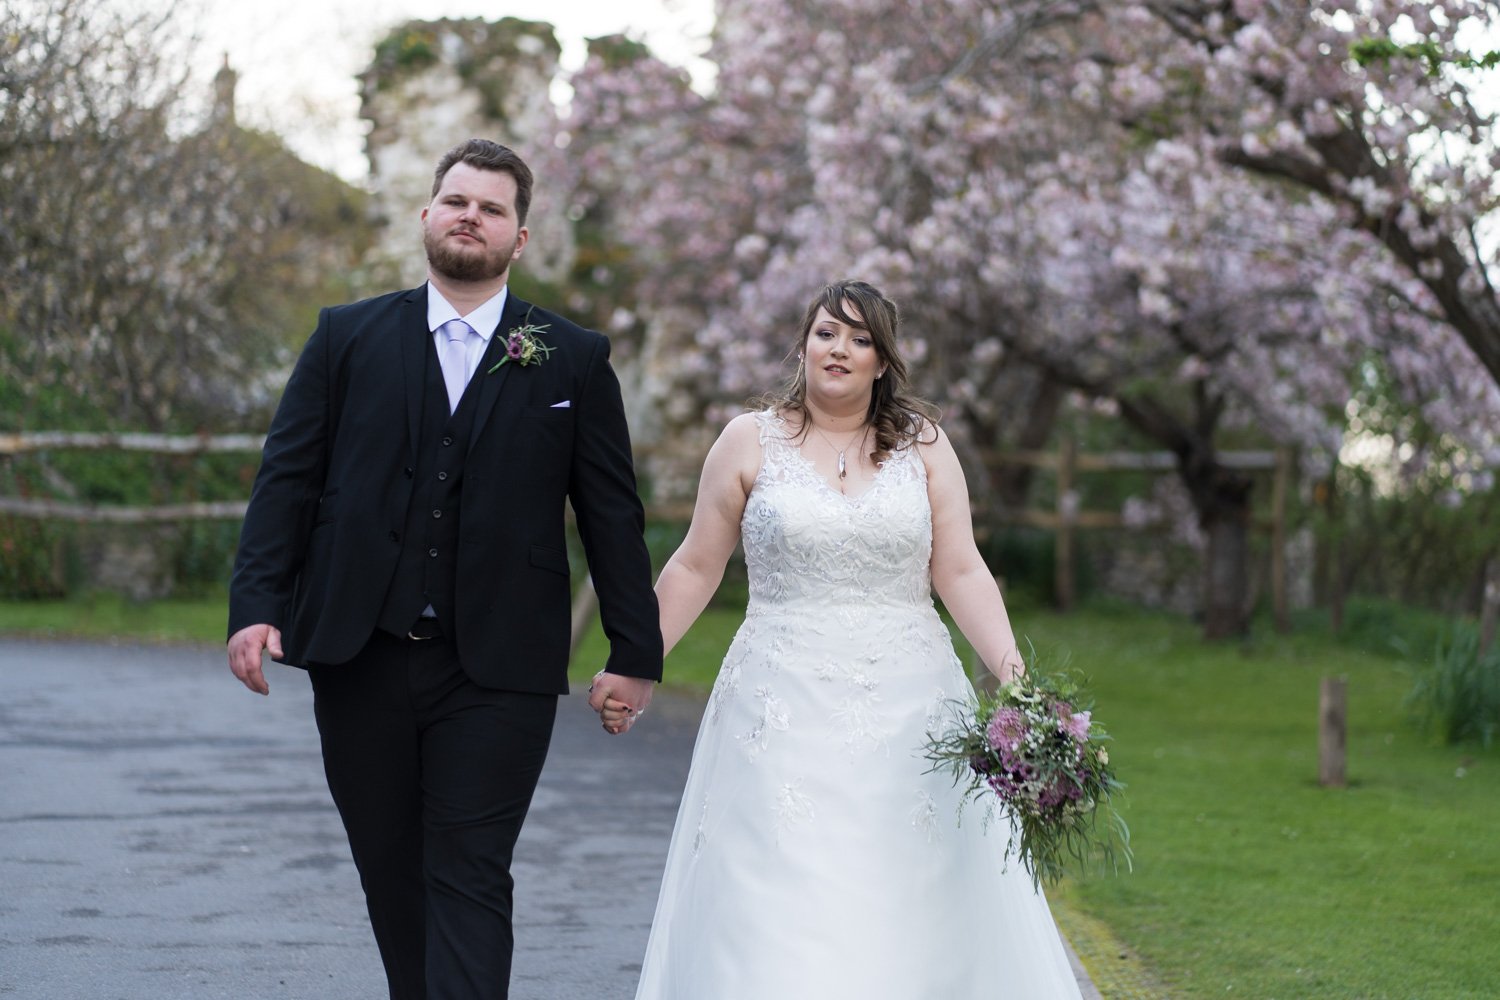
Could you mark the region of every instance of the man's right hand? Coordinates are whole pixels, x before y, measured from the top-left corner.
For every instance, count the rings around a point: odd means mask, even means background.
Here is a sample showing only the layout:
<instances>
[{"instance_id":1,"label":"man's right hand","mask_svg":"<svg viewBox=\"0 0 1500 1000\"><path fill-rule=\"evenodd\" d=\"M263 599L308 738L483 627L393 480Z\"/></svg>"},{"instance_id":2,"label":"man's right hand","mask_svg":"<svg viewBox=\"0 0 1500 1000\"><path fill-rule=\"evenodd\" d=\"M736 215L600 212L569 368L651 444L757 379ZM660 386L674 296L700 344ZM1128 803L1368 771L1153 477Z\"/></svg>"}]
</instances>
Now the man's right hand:
<instances>
[{"instance_id":1,"label":"man's right hand","mask_svg":"<svg viewBox=\"0 0 1500 1000\"><path fill-rule=\"evenodd\" d=\"M262 671L262 650L269 651L274 658L283 657L280 630L267 624L257 624L243 628L230 637L227 645L229 665L232 672L249 690L262 695L268 695L269 688Z\"/></svg>"}]
</instances>

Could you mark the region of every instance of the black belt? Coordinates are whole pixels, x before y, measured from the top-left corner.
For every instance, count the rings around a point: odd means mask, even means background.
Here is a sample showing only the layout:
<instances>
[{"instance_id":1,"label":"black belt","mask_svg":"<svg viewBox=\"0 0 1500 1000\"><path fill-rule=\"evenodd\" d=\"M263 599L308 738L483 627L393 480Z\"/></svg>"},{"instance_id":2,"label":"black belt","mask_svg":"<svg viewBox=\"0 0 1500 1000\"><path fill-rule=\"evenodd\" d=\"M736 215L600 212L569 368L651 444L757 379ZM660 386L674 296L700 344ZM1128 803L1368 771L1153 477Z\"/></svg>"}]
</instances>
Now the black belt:
<instances>
[{"instance_id":1,"label":"black belt","mask_svg":"<svg viewBox=\"0 0 1500 1000\"><path fill-rule=\"evenodd\" d=\"M444 634L437 618L424 616L419 618L408 632L404 638L414 641L428 641L443 638Z\"/></svg>"}]
</instances>

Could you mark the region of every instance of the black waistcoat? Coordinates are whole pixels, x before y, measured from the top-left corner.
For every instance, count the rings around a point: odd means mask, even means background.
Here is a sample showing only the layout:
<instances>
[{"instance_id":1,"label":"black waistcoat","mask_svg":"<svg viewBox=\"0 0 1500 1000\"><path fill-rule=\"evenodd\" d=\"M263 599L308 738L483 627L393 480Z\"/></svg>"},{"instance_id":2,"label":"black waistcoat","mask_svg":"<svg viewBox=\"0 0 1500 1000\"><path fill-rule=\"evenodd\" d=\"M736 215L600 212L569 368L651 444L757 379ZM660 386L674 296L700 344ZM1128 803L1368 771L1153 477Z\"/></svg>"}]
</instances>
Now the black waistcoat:
<instances>
[{"instance_id":1,"label":"black waistcoat","mask_svg":"<svg viewBox=\"0 0 1500 1000\"><path fill-rule=\"evenodd\" d=\"M401 535L401 553L377 623L380 629L403 636L429 604L435 609L445 635L455 636L454 615L455 571L463 471L481 382L485 373L484 361L471 378L455 412L449 415L447 393L432 337L428 339L420 436L416 447L416 465L406 470L415 482Z\"/></svg>"}]
</instances>

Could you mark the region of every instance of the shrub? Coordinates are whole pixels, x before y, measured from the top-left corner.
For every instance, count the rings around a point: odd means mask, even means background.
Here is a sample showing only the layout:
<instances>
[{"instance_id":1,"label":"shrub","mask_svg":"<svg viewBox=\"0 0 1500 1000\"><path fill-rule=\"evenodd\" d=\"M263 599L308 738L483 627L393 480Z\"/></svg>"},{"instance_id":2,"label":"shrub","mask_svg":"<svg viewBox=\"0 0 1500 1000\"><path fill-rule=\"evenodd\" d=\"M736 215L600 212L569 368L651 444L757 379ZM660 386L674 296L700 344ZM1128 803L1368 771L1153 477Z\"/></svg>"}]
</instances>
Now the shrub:
<instances>
[{"instance_id":1,"label":"shrub","mask_svg":"<svg viewBox=\"0 0 1500 1000\"><path fill-rule=\"evenodd\" d=\"M1439 638L1431 661L1413 670L1413 684L1405 702L1420 726L1447 744L1476 740L1488 749L1500 728L1500 645L1481 653L1478 630L1468 623L1456 623L1447 635Z\"/></svg>"}]
</instances>

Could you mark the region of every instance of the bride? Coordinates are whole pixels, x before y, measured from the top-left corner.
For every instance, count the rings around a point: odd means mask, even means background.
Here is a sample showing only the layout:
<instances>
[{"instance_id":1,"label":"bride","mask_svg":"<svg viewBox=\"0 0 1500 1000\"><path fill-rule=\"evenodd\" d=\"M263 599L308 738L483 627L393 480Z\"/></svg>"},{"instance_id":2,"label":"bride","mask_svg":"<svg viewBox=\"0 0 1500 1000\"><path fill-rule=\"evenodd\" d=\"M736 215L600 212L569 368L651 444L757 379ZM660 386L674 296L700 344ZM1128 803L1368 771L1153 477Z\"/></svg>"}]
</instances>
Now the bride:
<instances>
[{"instance_id":1,"label":"bride","mask_svg":"<svg viewBox=\"0 0 1500 1000\"><path fill-rule=\"evenodd\" d=\"M934 589L988 668L1004 683L1023 666L999 590L975 547L963 471L930 406L909 394L894 304L864 281L826 285L809 306L801 326L798 369L781 392L728 424L705 460L691 527L657 582L663 638L669 651L706 607L738 542L743 542L751 592L746 617L725 658L705 711L676 824L636 1000L931 1000L1076 998L1080 995L1045 900L1014 858L1006 866L1004 819L987 834L977 809L958 822L960 794L947 776L929 772L921 747L953 701L973 692L931 598ZM633 708L601 689L594 696L607 730L623 733L638 717Z\"/></svg>"}]
</instances>

